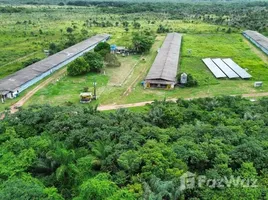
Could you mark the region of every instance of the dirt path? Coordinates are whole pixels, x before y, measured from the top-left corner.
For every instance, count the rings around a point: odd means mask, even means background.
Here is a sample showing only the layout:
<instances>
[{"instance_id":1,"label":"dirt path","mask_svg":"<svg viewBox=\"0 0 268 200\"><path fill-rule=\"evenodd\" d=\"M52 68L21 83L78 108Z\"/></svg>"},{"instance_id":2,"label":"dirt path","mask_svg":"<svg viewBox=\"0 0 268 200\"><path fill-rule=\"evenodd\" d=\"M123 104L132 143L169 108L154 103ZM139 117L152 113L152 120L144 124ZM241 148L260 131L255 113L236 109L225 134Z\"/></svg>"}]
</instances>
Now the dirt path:
<instances>
[{"instance_id":1,"label":"dirt path","mask_svg":"<svg viewBox=\"0 0 268 200\"><path fill-rule=\"evenodd\" d=\"M141 107L146 105L149 104L153 103L155 101L147 101L143 102L129 104L115 105L102 105L98 107L98 110L101 111L115 110L117 109L124 108ZM264 93L257 93L247 94L243 94L242 97L248 98L263 97L268 96L268 92ZM190 98L186 98L183 100L189 100L199 98L203 98L210 97L212 96L196 96L198 97ZM176 98L167 99L167 101L177 102L177 98ZM233 95L231 96L235 96L237 95Z\"/></svg>"},{"instance_id":2,"label":"dirt path","mask_svg":"<svg viewBox=\"0 0 268 200\"><path fill-rule=\"evenodd\" d=\"M10 111L12 114L18 111L18 108L23 106L35 93L49 84L49 83L63 75L65 72L66 74L66 68L63 69L57 72L47 79L31 90L22 98L16 103L14 104L10 107Z\"/></svg>"},{"instance_id":3,"label":"dirt path","mask_svg":"<svg viewBox=\"0 0 268 200\"><path fill-rule=\"evenodd\" d=\"M259 49L255 46L248 40L245 38L244 39L244 40L248 45L252 51L258 55L265 63L268 63L268 56L265 54Z\"/></svg>"}]
</instances>

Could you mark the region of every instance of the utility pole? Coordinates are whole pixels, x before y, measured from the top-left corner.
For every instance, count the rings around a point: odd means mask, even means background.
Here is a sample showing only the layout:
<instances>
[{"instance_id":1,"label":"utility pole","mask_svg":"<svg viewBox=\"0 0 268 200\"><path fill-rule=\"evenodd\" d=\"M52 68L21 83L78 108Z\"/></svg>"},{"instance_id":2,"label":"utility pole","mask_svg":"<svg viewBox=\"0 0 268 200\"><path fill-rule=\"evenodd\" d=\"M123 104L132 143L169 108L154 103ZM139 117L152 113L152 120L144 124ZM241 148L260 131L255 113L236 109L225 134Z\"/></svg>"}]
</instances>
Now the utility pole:
<instances>
[{"instance_id":1,"label":"utility pole","mask_svg":"<svg viewBox=\"0 0 268 200\"><path fill-rule=\"evenodd\" d=\"M97 100L96 88L97 84L96 79L94 77L93 87L94 85L94 90L93 99L96 100Z\"/></svg>"}]
</instances>

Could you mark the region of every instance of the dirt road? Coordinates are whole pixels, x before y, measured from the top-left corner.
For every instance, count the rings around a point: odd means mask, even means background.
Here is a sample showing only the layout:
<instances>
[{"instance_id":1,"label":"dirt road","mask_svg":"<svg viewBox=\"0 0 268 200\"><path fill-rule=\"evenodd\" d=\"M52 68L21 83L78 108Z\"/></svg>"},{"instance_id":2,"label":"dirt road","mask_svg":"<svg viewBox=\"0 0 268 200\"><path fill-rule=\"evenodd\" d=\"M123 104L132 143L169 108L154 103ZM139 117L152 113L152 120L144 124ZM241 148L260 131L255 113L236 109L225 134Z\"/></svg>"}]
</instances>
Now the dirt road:
<instances>
[{"instance_id":1,"label":"dirt road","mask_svg":"<svg viewBox=\"0 0 268 200\"><path fill-rule=\"evenodd\" d=\"M18 108L23 106L36 92L48 85L52 81L57 79L65 73L66 73L66 68L65 68L58 71L50 77L31 90L22 98L16 103L14 104L10 107L10 111L12 114L18 111Z\"/></svg>"},{"instance_id":2,"label":"dirt road","mask_svg":"<svg viewBox=\"0 0 268 200\"><path fill-rule=\"evenodd\" d=\"M100 105L98 108L99 111L103 111L114 110L122 108L140 107L145 106L145 105L153 103L153 101L146 101L144 102L134 103L130 104L114 105ZM250 94L246 94L240 95L243 97L248 98L263 97L268 96L268 93L254 93ZM189 98L185 98L185 100L189 100L197 98L205 98L210 96L197 96L199 97ZM176 98L167 99L167 101L177 102L177 98ZM236 95L231 95L234 96Z\"/></svg>"}]
</instances>

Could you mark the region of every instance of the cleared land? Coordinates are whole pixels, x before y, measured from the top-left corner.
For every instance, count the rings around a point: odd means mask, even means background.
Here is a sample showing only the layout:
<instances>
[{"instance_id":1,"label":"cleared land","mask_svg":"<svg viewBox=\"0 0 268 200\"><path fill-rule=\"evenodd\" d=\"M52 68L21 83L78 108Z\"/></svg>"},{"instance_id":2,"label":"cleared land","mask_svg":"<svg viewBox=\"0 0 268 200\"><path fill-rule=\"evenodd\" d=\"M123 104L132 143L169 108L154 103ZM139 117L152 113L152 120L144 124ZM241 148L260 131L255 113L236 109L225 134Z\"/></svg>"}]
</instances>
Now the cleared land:
<instances>
[{"instance_id":1,"label":"cleared land","mask_svg":"<svg viewBox=\"0 0 268 200\"><path fill-rule=\"evenodd\" d=\"M149 53L141 56L135 55L127 57L118 57L123 65L118 68L109 68L105 69L105 74L98 74L90 73L85 76L75 77L65 76L58 80L53 81L35 94L25 105L30 105L38 103L49 103L53 105L74 104L79 105L79 95L85 86L93 90L92 82L95 77L98 84L98 90L99 100L91 104L109 105L120 104L124 104L150 101L155 99L172 98L177 98L182 97L187 98L227 94L231 95L242 94L254 94L268 91L268 62L266 57L257 49L252 45L239 33L226 34L226 27L223 27L196 22L188 22L177 20L159 20L157 15L153 14L147 14L148 20L138 20L141 24L141 30L134 29L131 23L140 16L136 14L129 14L126 18L116 15L108 15L96 13L94 9L90 8L73 8L71 11L65 8L53 7L39 7L31 6L34 12L5 14L1 15L0 25L2 25L0 32L0 48L5 51L1 51L0 66L0 77L16 71L18 66L21 67L22 62L31 58L39 57L41 58L45 56L43 52L51 42L58 43L65 41L67 37L66 28L71 27L75 28L73 34L78 37L83 29L88 30L88 36L98 33L107 33L112 35L112 39L108 43L128 47L131 43L132 33L143 30L151 31L155 31L161 23L166 27L172 27L174 31L183 33L182 53L180 63L179 72L191 73L193 77L197 79L199 86L195 88L178 88L172 91L160 90L156 89L152 90L144 90L141 83L144 79L154 60L158 49L162 44L166 34L158 34L154 45ZM204 64L201 59L206 57L231 58L242 67L247 68L249 73L254 77L248 81L242 80L216 80ZM106 27L89 26L85 24L94 20L101 22L119 22L120 26ZM15 99L0 105L0 111L18 101L20 99ZM253 86L254 81L264 81L264 87L256 90ZM129 29L127 32L121 23L126 20L129 21ZM147 23L154 18L155 23ZM28 89L20 98L28 92ZM27 20L32 19L31 23Z\"/></svg>"}]
</instances>

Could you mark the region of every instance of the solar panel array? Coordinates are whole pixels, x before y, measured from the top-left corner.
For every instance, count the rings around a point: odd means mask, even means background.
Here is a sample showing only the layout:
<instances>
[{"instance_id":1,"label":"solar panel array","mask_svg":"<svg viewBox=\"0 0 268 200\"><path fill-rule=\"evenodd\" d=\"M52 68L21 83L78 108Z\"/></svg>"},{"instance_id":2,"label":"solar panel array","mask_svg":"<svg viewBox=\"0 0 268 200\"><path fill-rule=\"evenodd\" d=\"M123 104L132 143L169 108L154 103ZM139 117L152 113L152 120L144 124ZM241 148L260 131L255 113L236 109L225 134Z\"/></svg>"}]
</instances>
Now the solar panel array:
<instances>
[{"instance_id":1,"label":"solar panel array","mask_svg":"<svg viewBox=\"0 0 268 200\"><path fill-rule=\"evenodd\" d=\"M213 59L207 58L201 60L203 60L203 61L210 70L214 75L216 78L226 78L226 76L218 67L212 60Z\"/></svg>"},{"instance_id":2,"label":"solar panel array","mask_svg":"<svg viewBox=\"0 0 268 200\"><path fill-rule=\"evenodd\" d=\"M224 72L224 75L225 73L227 77L231 79L234 78L239 78L239 76L224 62L219 58L215 59L212 59L215 64L219 67L219 69Z\"/></svg>"},{"instance_id":3,"label":"solar panel array","mask_svg":"<svg viewBox=\"0 0 268 200\"><path fill-rule=\"evenodd\" d=\"M225 78L227 77L231 79L233 78L237 78L248 79L252 77L249 73L248 73L231 59L230 58L226 59L214 58L216 59L207 58L203 59L202 60L216 78Z\"/></svg>"},{"instance_id":4,"label":"solar panel array","mask_svg":"<svg viewBox=\"0 0 268 200\"><path fill-rule=\"evenodd\" d=\"M242 68L233 61L233 60L229 58L227 59L222 59L223 61L224 62L235 72L243 79L247 79L252 77L246 70Z\"/></svg>"}]
</instances>

